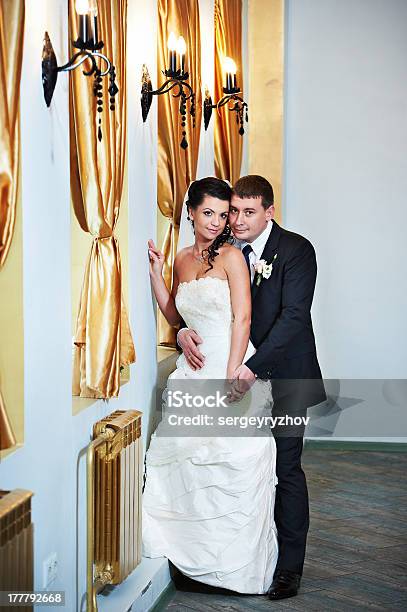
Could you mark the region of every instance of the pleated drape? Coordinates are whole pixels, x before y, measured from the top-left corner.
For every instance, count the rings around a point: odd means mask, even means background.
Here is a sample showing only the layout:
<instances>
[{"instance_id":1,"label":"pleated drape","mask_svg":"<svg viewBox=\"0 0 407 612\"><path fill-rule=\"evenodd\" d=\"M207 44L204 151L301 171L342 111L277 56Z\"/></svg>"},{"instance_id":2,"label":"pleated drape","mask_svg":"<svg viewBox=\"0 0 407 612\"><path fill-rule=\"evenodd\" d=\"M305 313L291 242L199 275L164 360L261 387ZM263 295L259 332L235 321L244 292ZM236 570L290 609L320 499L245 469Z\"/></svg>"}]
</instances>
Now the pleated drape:
<instances>
[{"instance_id":1,"label":"pleated drape","mask_svg":"<svg viewBox=\"0 0 407 612\"><path fill-rule=\"evenodd\" d=\"M0 82L1 86L0 105L0 269L4 264L9 251L14 229L16 209L20 147L19 106L21 70L23 49L25 4L23 0L0 0Z\"/></svg>"},{"instance_id":2,"label":"pleated drape","mask_svg":"<svg viewBox=\"0 0 407 612\"><path fill-rule=\"evenodd\" d=\"M16 439L9 420L1 391L0 392L0 451L10 448L16 445Z\"/></svg>"},{"instance_id":3,"label":"pleated drape","mask_svg":"<svg viewBox=\"0 0 407 612\"><path fill-rule=\"evenodd\" d=\"M182 130L179 109L179 99L172 96L174 90L167 94L158 96L158 166L157 189L158 206L161 212L168 220L169 224L162 249L165 259L163 274L167 287L171 290L173 266L176 253L183 200L189 185L196 177L200 136L202 109L201 74L201 52L199 10L198 0L158 0L158 45L157 70L159 87L165 78L161 72L168 66L168 56L167 41L171 31L185 39L187 47L186 60L186 69L189 73L189 82L196 95L196 126L192 128L192 120L189 114L189 101L187 105L186 137L189 145L185 150L179 146L182 139ZM175 346L175 331L158 312L158 341L160 345Z\"/></svg>"},{"instance_id":4,"label":"pleated drape","mask_svg":"<svg viewBox=\"0 0 407 612\"><path fill-rule=\"evenodd\" d=\"M19 177L20 151L20 124L19 119L20 103L20 87L24 34L25 4L24 0L0 0L0 149L0 272L6 261L13 236L15 222ZM15 446L16 440L7 413L3 398L0 390L0 451Z\"/></svg>"},{"instance_id":5,"label":"pleated drape","mask_svg":"<svg viewBox=\"0 0 407 612\"><path fill-rule=\"evenodd\" d=\"M237 65L237 82L243 94L242 45L242 0L215 0L215 101L219 100L224 96L223 89L225 82L223 63L225 57L231 57ZM241 170L243 138L238 133L239 127L236 123L236 113L229 112L226 104L219 112L214 111L214 140L215 174L218 178L229 180L233 184L239 179Z\"/></svg>"},{"instance_id":6,"label":"pleated drape","mask_svg":"<svg viewBox=\"0 0 407 612\"><path fill-rule=\"evenodd\" d=\"M100 36L105 44L102 52L110 58L116 67L116 80L119 90L115 100L116 111L109 111L108 76L103 79L102 141L97 138L99 114L96 109L96 100L93 94L93 78L85 77L80 68L70 73L70 139L71 161L71 194L76 217L82 229L93 236L93 242L86 265L75 334L75 355L73 371L73 394L83 397L104 398L117 397L120 386L120 368L135 361L135 351L122 294L122 278L119 245L114 233L119 215L123 188L126 150L127 122L126 95L126 52L127 0L98 0L98 13ZM69 0L70 18L70 39L77 39L77 22L75 10L75 0Z\"/></svg>"}]
</instances>

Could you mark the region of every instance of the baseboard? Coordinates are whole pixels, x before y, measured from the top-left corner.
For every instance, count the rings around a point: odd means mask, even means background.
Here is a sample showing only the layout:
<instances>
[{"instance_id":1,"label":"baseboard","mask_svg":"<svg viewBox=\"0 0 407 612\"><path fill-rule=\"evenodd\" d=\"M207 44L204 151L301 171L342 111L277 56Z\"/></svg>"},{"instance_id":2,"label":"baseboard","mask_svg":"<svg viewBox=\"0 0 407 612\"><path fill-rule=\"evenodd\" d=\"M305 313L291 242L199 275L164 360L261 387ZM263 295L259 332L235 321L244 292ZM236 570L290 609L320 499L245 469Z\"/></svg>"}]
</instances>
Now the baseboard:
<instances>
[{"instance_id":1,"label":"baseboard","mask_svg":"<svg viewBox=\"0 0 407 612\"><path fill-rule=\"evenodd\" d=\"M305 450L339 450L350 451L354 450L363 451L390 452L407 452L407 443L399 442L360 441L340 440L330 440L304 439L304 446Z\"/></svg>"},{"instance_id":2,"label":"baseboard","mask_svg":"<svg viewBox=\"0 0 407 612\"><path fill-rule=\"evenodd\" d=\"M170 576L168 560L164 558L151 559L143 557L139 566L128 576L124 582L110 589L105 590L97 599L99 612L144 612L149 612L153 610L172 584Z\"/></svg>"}]
</instances>

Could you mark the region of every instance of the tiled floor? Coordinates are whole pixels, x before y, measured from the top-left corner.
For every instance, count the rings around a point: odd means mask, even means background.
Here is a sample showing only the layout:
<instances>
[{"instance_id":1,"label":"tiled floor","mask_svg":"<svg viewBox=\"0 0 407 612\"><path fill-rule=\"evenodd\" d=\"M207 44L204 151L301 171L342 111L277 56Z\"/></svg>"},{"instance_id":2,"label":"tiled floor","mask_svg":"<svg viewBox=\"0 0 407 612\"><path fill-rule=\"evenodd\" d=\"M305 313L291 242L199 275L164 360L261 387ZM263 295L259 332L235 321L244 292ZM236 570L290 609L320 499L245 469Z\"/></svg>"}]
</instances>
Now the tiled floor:
<instances>
[{"instance_id":1,"label":"tiled floor","mask_svg":"<svg viewBox=\"0 0 407 612\"><path fill-rule=\"evenodd\" d=\"M310 499L311 521L304 572L299 596L273 603L263 596L227 596L182 592L174 592L160 609L168 612L209 611L238 612L272 610L295 610L302 611L407 610L407 453L360 451L304 450L303 463L307 476Z\"/></svg>"}]
</instances>

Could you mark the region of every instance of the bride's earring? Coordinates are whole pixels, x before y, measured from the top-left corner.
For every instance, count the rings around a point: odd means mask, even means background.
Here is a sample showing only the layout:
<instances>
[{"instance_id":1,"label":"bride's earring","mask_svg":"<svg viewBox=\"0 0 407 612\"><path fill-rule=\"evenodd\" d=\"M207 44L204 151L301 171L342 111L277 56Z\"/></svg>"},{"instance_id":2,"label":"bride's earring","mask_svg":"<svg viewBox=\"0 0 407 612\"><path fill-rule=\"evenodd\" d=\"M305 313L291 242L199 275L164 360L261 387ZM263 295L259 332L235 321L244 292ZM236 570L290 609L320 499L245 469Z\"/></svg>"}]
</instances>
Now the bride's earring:
<instances>
[{"instance_id":1,"label":"bride's earring","mask_svg":"<svg viewBox=\"0 0 407 612\"><path fill-rule=\"evenodd\" d=\"M190 221L193 231L194 229L194 223L193 219L190 218L189 213L187 216L187 220Z\"/></svg>"}]
</instances>

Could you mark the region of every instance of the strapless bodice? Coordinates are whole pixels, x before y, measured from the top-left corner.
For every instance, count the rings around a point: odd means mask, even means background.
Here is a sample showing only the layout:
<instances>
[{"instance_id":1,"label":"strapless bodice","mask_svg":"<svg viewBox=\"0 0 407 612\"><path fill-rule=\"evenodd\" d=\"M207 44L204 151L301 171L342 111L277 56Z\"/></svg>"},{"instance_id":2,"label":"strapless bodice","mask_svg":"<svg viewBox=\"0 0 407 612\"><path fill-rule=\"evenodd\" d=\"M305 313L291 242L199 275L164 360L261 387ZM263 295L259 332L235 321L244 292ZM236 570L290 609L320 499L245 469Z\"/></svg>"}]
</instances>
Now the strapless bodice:
<instances>
[{"instance_id":1,"label":"strapless bodice","mask_svg":"<svg viewBox=\"0 0 407 612\"><path fill-rule=\"evenodd\" d=\"M175 302L178 311L189 328L194 329L198 334L204 338L213 336L224 337L229 336L233 316L232 311L230 293L228 281L218 277L209 276L184 282L179 284Z\"/></svg>"},{"instance_id":2,"label":"strapless bodice","mask_svg":"<svg viewBox=\"0 0 407 612\"><path fill-rule=\"evenodd\" d=\"M188 327L196 331L203 341L199 348L205 358L205 364L202 369L195 371L190 369L183 354L177 359L177 370L170 376L174 377L209 378L225 378L230 349L233 315L229 285L226 279L208 276L185 282L179 284L175 300L177 309ZM254 353L254 346L249 342L244 361Z\"/></svg>"},{"instance_id":3,"label":"strapless bodice","mask_svg":"<svg viewBox=\"0 0 407 612\"><path fill-rule=\"evenodd\" d=\"M225 378L230 349L232 321L233 318L229 285L227 280L216 277L208 276L179 284L175 300L177 309L188 327L196 331L202 339L199 349L205 357L205 364L200 370L194 371L190 369L183 354L177 359L177 370L171 374L169 378Z\"/></svg>"}]
</instances>

